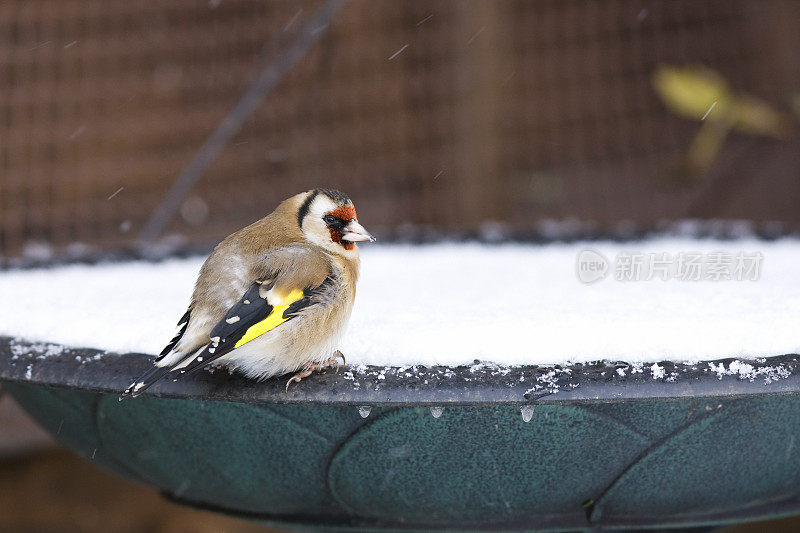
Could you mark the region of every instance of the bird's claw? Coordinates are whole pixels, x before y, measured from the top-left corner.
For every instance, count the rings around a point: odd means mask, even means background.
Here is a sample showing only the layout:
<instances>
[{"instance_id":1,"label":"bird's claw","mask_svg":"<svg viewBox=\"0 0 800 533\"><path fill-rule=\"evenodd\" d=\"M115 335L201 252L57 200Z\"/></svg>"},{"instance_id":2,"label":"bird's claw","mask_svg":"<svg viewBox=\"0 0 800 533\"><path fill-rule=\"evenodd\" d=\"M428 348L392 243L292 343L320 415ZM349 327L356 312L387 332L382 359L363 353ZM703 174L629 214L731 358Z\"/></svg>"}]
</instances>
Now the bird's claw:
<instances>
[{"instance_id":1,"label":"bird's claw","mask_svg":"<svg viewBox=\"0 0 800 533\"><path fill-rule=\"evenodd\" d=\"M285 389L287 393L290 386L293 382L299 383L303 379L311 375L314 371L323 369L329 367L333 367L337 374L340 366L344 366L346 362L345 356L338 350L336 350L331 358L326 361L318 363L307 363L303 368L295 374L287 381ZM340 364L339 362L340 357L342 362Z\"/></svg>"},{"instance_id":2,"label":"bird's claw","mask_svg":"<svg viewBox=\"0 0 800 533\"><path fill-rule=\"evenodd\" d=\"M289 387L291 383L295 382L299 383L303 378L307 377L312 374L315 369L315 365L311 364L306 364L300 371L295 374L287 381L286 386L286 392L288 392Z\"/></svg>"},{"instance_id":3,"label":"bird's claw","mask_svg":"<svg viewBox=\"0 0 800 533\"><path fill-rule=\"evenodd\" d=\"M334 367L336 373L338 374L339 368L346 365L346 360L344 355L341 351L337 350L333 353L332 358L327 361L325 365ZM338 362L341 357L341 364Z\"/></svg>"}]
</instances>

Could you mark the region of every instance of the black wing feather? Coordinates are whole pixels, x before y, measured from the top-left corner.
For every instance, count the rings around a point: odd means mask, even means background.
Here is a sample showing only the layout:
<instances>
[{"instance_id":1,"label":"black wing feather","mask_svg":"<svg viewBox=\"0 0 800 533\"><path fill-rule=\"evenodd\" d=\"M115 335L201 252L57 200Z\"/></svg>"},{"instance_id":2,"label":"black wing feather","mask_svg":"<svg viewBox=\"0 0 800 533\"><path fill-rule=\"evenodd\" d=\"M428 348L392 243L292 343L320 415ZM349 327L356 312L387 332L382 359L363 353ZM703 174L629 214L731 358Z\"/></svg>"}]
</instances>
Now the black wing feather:
<instances>
[{"instance_id":1,"label":"black wing feather","mask_svg":"<svg viewBox=\"0 0 800 533\"><path fill-rule=\"evenodd\" d=\"M233 345L241 338L249 327L267 317L273 311L273 306L268 303L266 299L260 296L262 284L254 283L243 296L238 303L231 308L226 315L211 331L210 338L220 337L220 347L228 343ZM235 322L231 323L227 322L234 317L240 318ZM269 290L272 285L263 285L264 290Z\"/></svg>"},{"instance_id":2,"label":"black wing feather","mask_svg":"<svg viewBox=\"0 0 800 533\"><path fill-rule=\"evenodd\" d=\"M212 330L211 339L219 338L215 345L214 341L191 363L180 370L180 374L187 374L214 361L233 350L236 344L244 335L249 327L264 319L272 313L273 307L259 296L259 284L254 284L218 325ZM282 316L285 320L291 319L298 315L300 311L318 302L313 298L324 290L332 283L333 279L329 276L317 287L303 290L304 296L287 307ZM238 316L239 320L232 324L228 324L228 319ZM244 304L247 300L250 304Z\"/></svg>"},{"instance_id":3,"label":"black wing feather","mask_svg":"<svg viewBox=\"0 0 800 533\"><path fill-rule=\"evenodd\" d=\"M260 296L261 289L269 290L272 285L268 284L254 283L240 300L212 330L210 334L211 343L188 365L176 371L180 375L187 374L212 362L233 350L236 344L244 335L250 327L269 316L273 310L273 306L268 303L266 299ZM235 322L228 322L232 317L239 317Z\"/></svg>"},{"instance_id":4,"label":"black wing feather","mask_svg":"<svg viewBox=\"0 0 800 533\"><path fill-rule=\"evenodd\" d=\"M172 350L183 336L187 329L191 312L191 306L177 323L179 329L176 334L165 347L155 361L160 361L165 356L172 351Z\"/></svg>"},{"instance_id":5,"label":"black wing feather","mask_svg":"<svg viewBox=\"0 0 800 533\"><path fill-rule=\"evenodd\" d=\"M273 284L261 283L254 283L239 301L230 309L226 315L213 329L210 335L211 342L197 355L191 363L177 370L172 369L183 361L171 366L154 366L143 374L123 392L119 399L121 400L128 396L136 397L152 385L172 372L183 375L205 366L233 350L236 344L251 326L268 317L273 312L273 306L259 295L262 288L269 290ZM287 320L295 317L304 309L319 302L314 298L332 284L333 280L329 275L319 286L303 290L304 296L287 307L282 316ZM172 351L185 333L191 314L191 306L178 322L179 331L167 345L156 360L160 360ZM235 322L228 322L232 317L239 317Z\"/></svg>"}]
</instances>

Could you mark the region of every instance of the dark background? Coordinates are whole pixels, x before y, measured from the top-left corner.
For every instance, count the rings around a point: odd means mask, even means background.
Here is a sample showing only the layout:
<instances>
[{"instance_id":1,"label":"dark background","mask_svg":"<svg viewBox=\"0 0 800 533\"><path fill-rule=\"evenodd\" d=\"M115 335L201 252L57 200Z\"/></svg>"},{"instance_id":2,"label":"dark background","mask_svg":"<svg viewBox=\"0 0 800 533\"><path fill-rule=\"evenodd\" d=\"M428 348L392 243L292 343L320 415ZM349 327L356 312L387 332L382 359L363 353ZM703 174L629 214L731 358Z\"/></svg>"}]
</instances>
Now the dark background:
<instances>
[{"instance_id":1,"label":"dark background","mask_svg":"<svg viewBox=\"0 0 800 533\"><path fill-rule=\"evenodd\" d=\"M337 14L320 39L249 118L190 193L165 233L174 242L207 245L271 211L281 199L316 186L340 187L356 201L360 220L382 238L511 232L557 237L565 233L644 232L681 219L745 219L765 231L786 232L800 227L800 156L795 113L800 107L800 3L792 0L727 0L613 1L581 0L404 2L353 0ZM11 0L0 3L0 257L130 247L178 174L251 83L264 63L277 56L321 3L248 0L172 0L158 4L118 0ZM681 163L702 124L671 112L653 89L653 72L662 65L711 68L739 94L755 96L791 119L781 139L733 131L705 173L686 176Z\"/></svg>"}]
</instances>

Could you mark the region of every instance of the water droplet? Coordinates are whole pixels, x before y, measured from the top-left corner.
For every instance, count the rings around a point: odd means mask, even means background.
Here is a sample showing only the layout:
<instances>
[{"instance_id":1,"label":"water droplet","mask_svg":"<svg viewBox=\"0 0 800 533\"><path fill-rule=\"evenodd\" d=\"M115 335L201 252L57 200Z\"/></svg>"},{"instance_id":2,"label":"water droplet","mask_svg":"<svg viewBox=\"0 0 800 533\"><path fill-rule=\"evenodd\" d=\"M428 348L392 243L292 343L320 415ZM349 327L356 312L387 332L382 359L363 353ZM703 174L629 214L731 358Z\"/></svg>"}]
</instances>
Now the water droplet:
<instances>
[{"instance_id":1,"label":"water droplet","mask_svg":"<svg viewBox=\"0 0 800 533\"><path fill-rule=\"evenodd\" d=\"M367 405L363 406L359 406L358 409L359 414L362 418L366 418L370 415L372 407Z\"/></svg>"},{"instance_id":2,"label":"water droplet","mask_svg":"<svg viewBox=\"0 0 800 533\"><path fill-rule=\"evenodd\" d=\"M438 406L431 406L430 409L431 414L433 417L438 419L442 414L444 409L444 407Z\"/></svg>"},{"instance_id":3,"label":"water droplet","mask_svg":"<svg viewBox=\"0 0 800 533\"><path fill-rule=\"evenodd\" d=\"M526 405L521 407L522 418L525 423L530 422L533 416L534 412L534 406L530 405Z\"/></svg>"}]
</instances>

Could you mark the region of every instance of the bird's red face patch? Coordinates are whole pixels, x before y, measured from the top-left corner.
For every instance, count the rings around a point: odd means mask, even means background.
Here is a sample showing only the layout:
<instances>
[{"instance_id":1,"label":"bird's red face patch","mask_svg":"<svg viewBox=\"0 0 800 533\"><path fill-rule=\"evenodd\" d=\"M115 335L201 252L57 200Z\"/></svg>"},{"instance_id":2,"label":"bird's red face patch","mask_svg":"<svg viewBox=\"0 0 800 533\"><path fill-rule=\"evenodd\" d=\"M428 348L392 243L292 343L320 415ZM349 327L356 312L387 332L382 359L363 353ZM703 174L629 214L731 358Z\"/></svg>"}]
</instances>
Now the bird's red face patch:
<instances>
[{"instance_id":1,"label":"bird's red face patch","mask_svg":"<svg viewBox=\"0 0 800 533\"><path fill-rule=\"evenodd\" d=\"M347 223L356 218L356 212L353 205L347 205L338 207L330 212L329 214ZM340 244L347 250L352 250L354 247L354 243L346 241L342 242L343 233L334 228L328 227L333 242Z\"/></svg>"},{"instance_id":2,"label":"bird's red face patch","mask_svg":"<svg viewBox=\"0 0 800 533\"><path fill-rule=\"evenodd\" d=\"M351 203L351 205L341 206L333 210L330 214L344 221L348 222L356 217L356 212L354 207Z\"/></svg>"}]
</instances>

